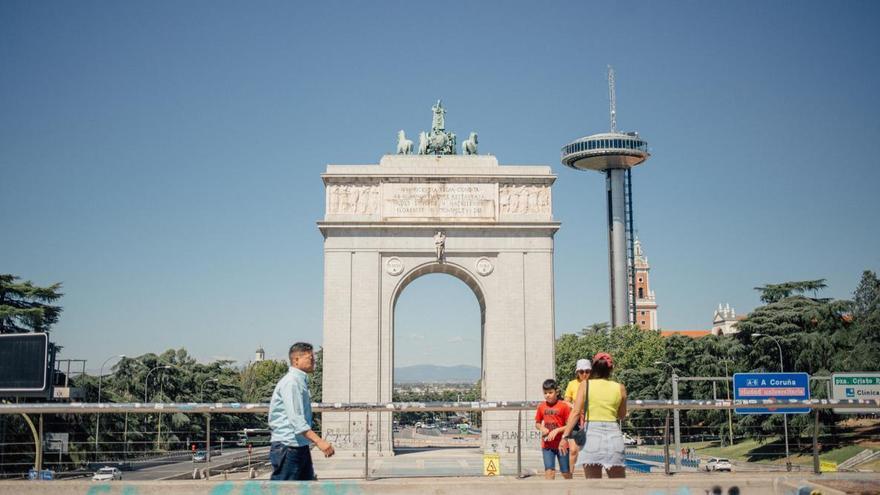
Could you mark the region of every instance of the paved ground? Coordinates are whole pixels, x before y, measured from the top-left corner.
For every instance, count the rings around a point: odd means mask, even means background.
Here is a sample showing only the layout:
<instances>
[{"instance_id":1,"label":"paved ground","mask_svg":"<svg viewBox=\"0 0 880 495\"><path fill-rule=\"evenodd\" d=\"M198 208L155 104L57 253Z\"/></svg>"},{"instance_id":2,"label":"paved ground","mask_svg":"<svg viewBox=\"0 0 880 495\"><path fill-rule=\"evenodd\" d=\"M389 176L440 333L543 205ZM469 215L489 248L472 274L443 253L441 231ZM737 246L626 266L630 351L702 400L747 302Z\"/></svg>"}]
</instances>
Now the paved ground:
<instances>
[{"instance_id":1,"label":"paved ground","mask_svg":"<svg viewBox=\"0 0 880 495\"><path fill-rule=\"evenodd\" d=\"M448 448L427 450L419 449L399 449L393 457L370 458L369 471L371 477L376 478L426 477L459 476L481 476L483 471L483 457L479 448ZM363 478L365 465L364 457L334 457L326 460L318 451L314 451L313 456L316 472L321 479L338 479ZM523 453L522 465L524 474L535 474L544 470L539 451L531 453ZM516 458L514 454L501 457L501 474L516 475Z\"/></svg>"},{"instance_id":2,"label":"paved ground","mask_svg":"<svg viewBox=\"0 0 880 495\"><path fill-rule=\"evenodd\" d=\"M326 480L315 482L272 482L260 480L238 481L220 479L179 481L118 482L99 484L83 481L59 482L0 481L0 494L33 495L275 495L307 493L311 495L368 494L394 495L403 494L460 495L474 493L485 495L511 495L545 493L556 495L589 493L593 495L630 494L653 495L704 495L708 494L731 495L795 495L815 493L825 495L838 495L846 492L825 485L835 484L841 488L853 487L855 493L880 493L880 476L873 474L842 474L815 476L793 476L765 473L707 475L703 473L687 473L674 476L655 474L618 480L562 480L546 481L536 477L521 479L507 477L390 479L371 481L349 480Z\"/></svg>"}]
</instances>

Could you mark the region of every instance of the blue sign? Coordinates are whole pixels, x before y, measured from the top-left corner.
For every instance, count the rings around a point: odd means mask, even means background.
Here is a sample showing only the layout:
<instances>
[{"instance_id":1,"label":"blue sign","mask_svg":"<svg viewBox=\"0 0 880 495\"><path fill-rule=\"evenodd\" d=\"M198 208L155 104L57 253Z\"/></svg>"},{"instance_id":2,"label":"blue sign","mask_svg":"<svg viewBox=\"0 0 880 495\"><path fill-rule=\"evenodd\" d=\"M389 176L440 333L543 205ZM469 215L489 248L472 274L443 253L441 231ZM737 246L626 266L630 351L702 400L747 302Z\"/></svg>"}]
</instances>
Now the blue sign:
<instances>
[{"instance_id":1,"label":"blue sign","mask_svg":"<svg viewBox=\"0 0 880 495\"><path fill-rule=\"evenodd\" d=\"M737 373L733 375L734 400L765 400L769 399L780 400L806 400L810 399L809 378L808 373ZM811 408L776 406L762 406L756 407L738 407L734 409L737 414L805 414L810 412Z\"/></svg>"},{"instance_id":2,"label":"blue sign","mask_svg":"<svg viewBox=\"0 0 880 495\"><path fill-rule=\"evenodd\" d=\"M37 471L31 467L28 472L28 480L54 480L54 471L48 470L43 470Z\"/></svg>"}]
</instances>

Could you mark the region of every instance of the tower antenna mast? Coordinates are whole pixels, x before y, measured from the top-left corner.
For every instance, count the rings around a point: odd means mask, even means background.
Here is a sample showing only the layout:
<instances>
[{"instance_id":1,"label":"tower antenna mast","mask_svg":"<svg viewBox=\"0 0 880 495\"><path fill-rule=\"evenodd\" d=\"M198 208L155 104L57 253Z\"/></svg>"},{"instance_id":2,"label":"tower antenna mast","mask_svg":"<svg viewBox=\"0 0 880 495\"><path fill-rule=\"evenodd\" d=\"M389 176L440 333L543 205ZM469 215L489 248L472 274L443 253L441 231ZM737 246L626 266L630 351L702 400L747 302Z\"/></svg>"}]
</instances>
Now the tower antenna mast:
<instances>
[{"instance_id":1,"label":"tower antenna mast","mask_svg":"<svg viewBox=\"0 0 880 495\"><path fill-rule=\"evenodd\" d=\"M610 110L610 129L612 133L617 132L616 109L615 80L615 74L612 66L608 65L608 84L609 88Z\"/></svg>"}]
</instances>

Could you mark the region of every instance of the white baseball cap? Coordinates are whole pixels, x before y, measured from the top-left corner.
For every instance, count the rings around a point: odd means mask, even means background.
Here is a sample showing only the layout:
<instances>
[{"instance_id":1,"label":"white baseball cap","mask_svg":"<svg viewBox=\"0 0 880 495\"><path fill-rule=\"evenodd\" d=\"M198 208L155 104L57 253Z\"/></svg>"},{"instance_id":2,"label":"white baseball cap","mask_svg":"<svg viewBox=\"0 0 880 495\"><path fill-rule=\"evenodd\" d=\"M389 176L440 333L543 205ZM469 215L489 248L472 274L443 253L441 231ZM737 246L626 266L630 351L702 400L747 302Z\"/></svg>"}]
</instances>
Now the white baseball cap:
<instances>
[{"instance_id":1,"label":"white baseball cap","mask_svg":"<svg viewBox=\"0 0 880 495\"><path fill-rule=\"evenodd\" d=\"M586 359L579 359L576 364L576 371L580 371L584 370L589 371L591 370L591 364L590 360Z\"/></svg>"}]
</instances>

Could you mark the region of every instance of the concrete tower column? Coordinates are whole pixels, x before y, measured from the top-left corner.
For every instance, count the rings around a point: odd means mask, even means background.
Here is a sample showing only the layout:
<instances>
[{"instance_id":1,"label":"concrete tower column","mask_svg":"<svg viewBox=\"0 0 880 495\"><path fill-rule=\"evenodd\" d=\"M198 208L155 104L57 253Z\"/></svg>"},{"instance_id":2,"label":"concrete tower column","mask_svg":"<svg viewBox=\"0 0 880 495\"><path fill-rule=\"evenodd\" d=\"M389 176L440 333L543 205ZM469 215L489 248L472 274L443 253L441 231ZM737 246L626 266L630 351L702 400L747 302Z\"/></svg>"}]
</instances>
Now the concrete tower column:
<instances>
[{"instance_id":1,"label":"concrete tower column","mask_svg":"<svg viewBox=\"0 0 880 495\"><path fill-rule=\"evenodd\" d=\"M612 328L613 327L629 324L629 304L628 291L625 216L625 169L611 169L606 171L607 177L606 184L607 188L609 243L609 255Z\"/></svg>"}]
</instances>

